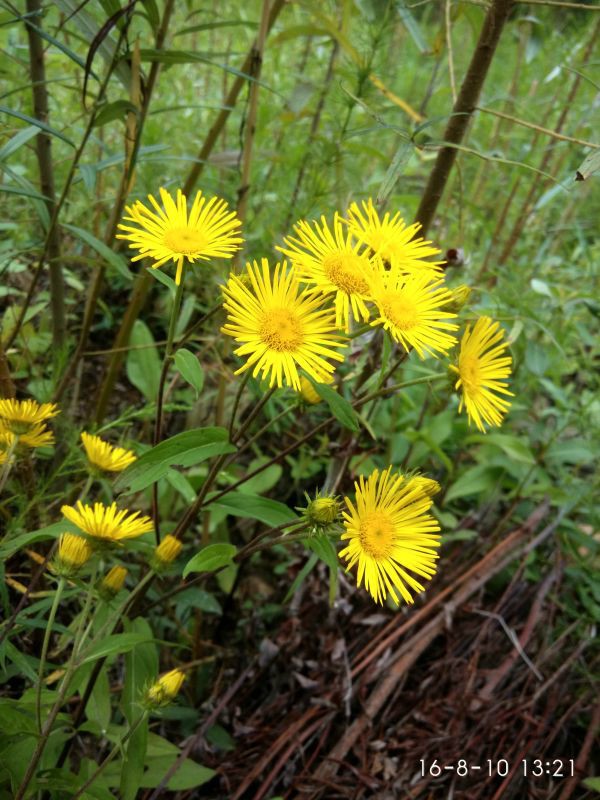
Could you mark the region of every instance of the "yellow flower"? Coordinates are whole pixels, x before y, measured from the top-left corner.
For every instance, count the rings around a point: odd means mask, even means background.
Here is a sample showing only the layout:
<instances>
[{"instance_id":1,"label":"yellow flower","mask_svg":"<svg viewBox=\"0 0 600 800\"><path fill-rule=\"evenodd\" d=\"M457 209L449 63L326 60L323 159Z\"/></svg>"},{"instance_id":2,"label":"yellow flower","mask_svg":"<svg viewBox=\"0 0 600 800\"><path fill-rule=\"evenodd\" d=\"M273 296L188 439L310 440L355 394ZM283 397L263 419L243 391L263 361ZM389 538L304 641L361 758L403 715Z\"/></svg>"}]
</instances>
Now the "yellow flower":
<instances>
[{"instance_id":1,"label":"yellow flower","mask_svg":"<svg viewBox=\"0 0 600 800\"><path fill-rule=\"evenodd\" d=\"M298 238L288 237L283 240L287 248L277 247L277 249L290 258L301 279L315 285L311 291L326 295L334 295L337 327L349 331L350 319L368 321L370 313L365 301L370 301L369 277L373 267L373 260L360 242L354 242L352 235L344 233L341 219L336 212L332 232L325 218L321 216L321 225L314 220L312 225L305 221L298 222L294 227Z\"/></svg>"},{"instance_id":2,"label":"yellow flower","mask_svg":"<svg viewBox=\"0 0 600 800\"><path fill-rule=\"evenodd\" d=\"M21 401L13 399L0 399L0 419L5 429L20 436L29 432L39 423L45 420L55 416L60 412L56 404L49 403L39 404L35 401L30 399Z\"/></svg>"},{"instance_id":3,"label":"yellow flower","mask_svg":"<svg viewBox=\"0 0 600 800\"><path fill-rule=\"evenodd\" d=\"M313 405L322 402L322 398L308 379L304 375L300 375L300 390L299 392L303 400L308 403ZM329 375L323 383L330 384L333 382L333 378Z\"/></svg>"},{"instance_id":4,"label":"yellow flower","mask_svg":"<svg viewBox=\"0 0 600 800\"><path fill-rule=\"evenodd\" d=\"M422 360L427 354L438 358L438 353L447 354L448 350L456 344L456 337L449 332L458 329L457 324L446 321L457 315L441 309L451 300L451 294L443 285L443 279L432 279L432 272L424 271L410 275L403 275L397 270L380 270L375 276L372 283L374 299L380 316L369 324L373 326L382 325L389 332L393 339L403 346L407 352L413 347Z\"/></svg>"},{"instance_id":5,"label":"yellow flower","mask_svg":"<svg viewBox=\"0 0 600 800\"><path fill-rule=\"evenodd\" d=\"M185 679L185 675L180 669L174 669L162 675L158 679L147 691L145 700L147 705L154 708L167 705L177 696Z\"/></svg>"},{"instance_id":6,"label":"yellow flower","mask_svg":"<svg viewBox=\"0 0 600 800\"><path fill-rule=\"evenodd\" d=\"M85 565L92 555L92 548L87 540L80 536L70 533L63 533L59 539L58 552L56 560L52 564L53 571L66 577L74 575L81 567Z\"/></svg>"},{"instance_id":7,"label":"yellow flower","mask_svg":"<svg viewBox=\"0 0 600 800\"><path fill-rule=\"evenodd\" d=\"M435 480L422 475L417 474L407 479L407 481L411 488L416 487L420 488L427 496L432 497L439 493L441 490L440 484Z\"/></svg>"},{"instance_id":8,"label":"yellow flower","mask_svg":"<svg viewBox=\"0 0 600 800\"><path fill-rule=\"evenodd\" d=\"M497 393L510 396L515 395L507 389L508 385L503 379L508 378L511 373L512 357L505 354L509 344L503 340L504 333L498 322L484 316L478 319L472 329L468 325L461 342L457 366L450 367L459 377L455 385L456 390L462 387L462 394L459 411L466 407L469 422L473 422L481 432L485 432L484 422L490 425L497 426L501 425L503 417L510 407L510 402L501 397Z\"/></svg>"},{"instance_id":9,"label":"yellow flower","mask_svg":"<svg viewBox=\"0 0 600 800\"><path fill-rule=\"evenodd\" d=\"M132 451L122 448L113 446L97 436L82 432L81 439L87 455L88 460L93 467L110 472L115 472L122 471L137 459Z\"/></svg>"},{"instance_id":10,"label":"yellow flower","mask_svg":"<svg viewBox=\"0 0 600 800\"><path fill-rule=\"evenodd\" d=\"M37 423L32 426L27 433L22 434L18 436L5 427L4 421L0 420L0 451L7 450L14 445L14 442L17 437L17 446L22 447L36 448L47 446L54 444L54 436L52 431L49 431L43 423ZM0 459L3 457L0 452ZM4 460L6 459L6 455L4 455Z\"/></svg>"},{"instance_id":11,"label":"yellow flower","mask_svg":"<svg viewBox=\"0 0 600 800\"><path fill-rule=\"evenodd\" d=\"M280 388L285 384L299 391L301 387L298 367L303 368L316 382L325 382L335 369L325 358L343 361L343 357L332 348L344 347L341 337L334 334L335 328L332 312L320 308L321 298L300 289L296 272L287 268L286 262L276 264L273 278L270 273L267 259L262 259L261 268L256 262L247 265L245 279L232 275L223 290L225 296L224 307L228 313L227 323L220 331L243 344L234 351L237 356L248 356L247 362L236 373L240 373L252 367L254 378L260 373L263 378L269 377L270 385L276 384Z\"/></svg>"},{"instance_id":12,"label":"yellow flower","mask_svg":"<svg viewBox=\"0 0 600 800\"><path fill-rule=\"evenodd\" d=\"M126 568L117 565L111 568L107 574L102 579L99 586L99 591L106 599L110 599L116 595L123 588L128 572Z\"/></svg>"},{"instance_id":13,"label":"yellow flower","mask_svg":"<svg viewBox=\"0 0 600 800\"><path fill-rule=\"evenodd\" d=\"M155 549L152 560L153 566L157 571L163 569L174 561L179 555L183 547L182 543L178 539L171 535L166 535Z\"/></svg>"},{"instance_id":14,"label":"yellow flower","mask_svg":"<svg viewBox=\"0 0 600 800\"><path fill-rule=\"evenodd\" d=\"M127 510L118 510L114 502L108 507L99 502L91 506L78 501L75 507L64 505L61 509L62 514L70 521L91 537L108 542L115 542L125 539L139 536L153 529L152 519L145 516L140 516L140 512L131 513Z\"/></svg>"},{"instance_id":15,"label":"yellow flower","mask_svg":"<svg viewBox=\"0 0 600 800\"><path fill-rule=\"evenodd\" d=\"M152 195L147 196L155 211L138 201L131 206L127 206L124 220L134 223L137 227L119 224L118 228L126 232L116 238L128 240L130 248L141 251L131 261L137 261L147 257L155 261L150 266L154 269L171 260L177 262L176 283L180 283L184 261L208 260L215 257L231 258L244 240L239 236L241 223L234 211L228 211L228 203L214 196L209 201L198 190L188 215L186 197L178 188L175 201L167 190L160 188L161 207Z\"/></svg>"},{"instance_id":16,"label":"yellow flower","mask_svg":"<svg viewBox=\"0 0 600 800\"><path fill-rule=\"evenodd\" d=\"M362 212L356 202L351 205L348 214L348 224L350 232L360 241L368 246L372 252L380 256L386 264L405 273L426 270L439 270L444 263L425 260L442 252L437 248L432 246L430 241L415 237L422 226L418 223L407 226L398 212L393 217L387 211L381 220L371 199L362 202Z\"/></svg>"},{"instance_id":17,"label":"yellow flower","mask_svg":"<svg viewBox=\"0 0 600 800\"><path fill-rule=\"evenodd\" d=\"M346 530L341 538L349 542L339 555L348 561L347 570L358 564L357 583L360 587L364 577L365 586L376 602L381 603L389 594L396 603L399 599L396 589L406 602L414 603L410 591L423 591L424 587L410 572L428 580L436 573L437 549L440 545L439 526L435 519L427 513L432 504L431 498L417 485L399 475L391 476L391 466L380 474L376 469L366 481L362 476L355 484L357 504L345 497L348 512L343 512Z\"/></svg>"}]
</instances>

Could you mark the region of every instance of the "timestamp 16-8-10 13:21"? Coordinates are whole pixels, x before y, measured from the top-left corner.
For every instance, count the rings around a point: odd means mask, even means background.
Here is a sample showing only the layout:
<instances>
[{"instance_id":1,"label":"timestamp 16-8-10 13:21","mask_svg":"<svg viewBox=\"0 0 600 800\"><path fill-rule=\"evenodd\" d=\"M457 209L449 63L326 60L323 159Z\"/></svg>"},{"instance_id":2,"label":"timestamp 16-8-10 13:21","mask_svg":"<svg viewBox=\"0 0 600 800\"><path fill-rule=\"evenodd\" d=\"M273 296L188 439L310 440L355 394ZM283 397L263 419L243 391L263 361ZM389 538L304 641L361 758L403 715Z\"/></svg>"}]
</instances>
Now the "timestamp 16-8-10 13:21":
<instances>
[{"instance_id":1,"label":"timestamp 16-8-10 13:21","mask_svg":"<svg viewBox=\"0 0 600 800\"><path fill-rule=\"evenodd\" d=\"M511 771L509 762L505 759L486 759L485 764L471 764L465 759L460 759L454 763L442 764L436 759L429 763L424 759L420 759L421 776L439 777L444 773L453 773L460 777L465 777L469 775L480 775L506 777ZM575 773L574 759L566 759L556 758L551 760L539 759L521 759L519 766L521 775L526 778L538 778L544 776L555 778L573 777Z\"/></svg>"}]
</instances>

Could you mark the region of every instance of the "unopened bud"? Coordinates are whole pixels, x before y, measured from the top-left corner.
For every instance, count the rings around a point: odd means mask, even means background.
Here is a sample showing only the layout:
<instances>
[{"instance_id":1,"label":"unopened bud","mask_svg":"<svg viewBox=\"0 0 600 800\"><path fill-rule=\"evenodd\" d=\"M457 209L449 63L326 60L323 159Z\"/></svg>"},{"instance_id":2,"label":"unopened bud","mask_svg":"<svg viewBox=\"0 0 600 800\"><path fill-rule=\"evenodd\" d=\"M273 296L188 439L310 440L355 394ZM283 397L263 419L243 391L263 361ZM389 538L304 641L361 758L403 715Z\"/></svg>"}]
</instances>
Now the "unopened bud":
<instances>
[{"instance_id":1,"label":"unopened bud","mask_svg":"<svg viewBox=\"0 0 600 800\"><path fill-rule=\"evenodd\" d=\"M64 577L72 577L85 565L92 555L92 549L88 541L84 538L75 534L67 533L63 533L60 537L59 541L57 558L52 563L52 570L57 574Z\"/></svg>"},{"instance_id":2,"label":"unopened bud","mask_svg":"<svg viewBox=\"0 0 600 800\"><path fill-rule=\"evenodd\" d=\"M451 291L451 299L444 309L453 313L457 313L465 306L469 299L472 291L470 287L466 285L460 285Z\"/></svg>"},{"instance_id":3,"label":"unopened bud","mask_svg":"<svg viewBox=\"0 0 600 800\"><path fill-rule=\"evenodd\" d=\"M418 486L430 499L441 491L441 487L439 483L433 479L420 475L416 475L410 479L409 483L414 486Z\"/></svg>"},{"instance_id":4,"label":"unopened bud","mask_svg":"<svg viewBox=\"0 0 600 800\"><path fill-rule=\"evenodd\" d=\"M173 701L179 692L185 679L185 675L180 669L174 669L159 677L155 683L150 686L146 693L145 700L145 705L150 708L158 708L167 705Z\"/></svg>"},{"instance_id":5,"label":"unopened bud","mask_svg":"<svg viewBox=\"0 0 600 800\"><path fill-rule=\"evenodd\" d=\"M111 568L101 581L99 587L100 594L107 599L112 599L123 587L128 571L127 569L121 566L116 566Z\"/></svg>"},{"instance_id":6,"label":"unopened bud","mask_svg":"<svg viewBox=\"0 0 600 800\"><path fill-rule=\"evenodd\" d=\"M155 549L152 559L152 566L155 571L159 572L171 564L179 555L182 549L182 543L178 539L171 535L167 535Z\"/></svg>"},{"instance_id":7,"label":"unopened bud","mask_svg":"<svg viewBox=\"0 0 600 800\"><path fill-rule=\"evenodd\" d=\"M299 393L304 401L312 405L318 404L324 400L322 398L318 393L311 382L303 375L300 375L300 391ZM330 377L328 380L321 382L327 384L333 383L333 378Z\"/></svg>"}]
</instances>

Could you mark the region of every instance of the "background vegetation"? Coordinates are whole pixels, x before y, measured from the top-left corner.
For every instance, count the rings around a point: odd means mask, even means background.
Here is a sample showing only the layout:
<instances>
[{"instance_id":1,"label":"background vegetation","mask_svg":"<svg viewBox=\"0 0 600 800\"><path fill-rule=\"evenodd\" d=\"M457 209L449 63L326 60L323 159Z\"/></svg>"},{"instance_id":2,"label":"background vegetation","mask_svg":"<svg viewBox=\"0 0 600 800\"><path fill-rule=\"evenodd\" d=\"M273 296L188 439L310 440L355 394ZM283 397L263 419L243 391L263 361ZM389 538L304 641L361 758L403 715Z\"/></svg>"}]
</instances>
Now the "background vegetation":
<instances>
[{"instance_id":1,"label":"background vegetation","mask_svg":"<svg viewBox=\"0 0 600 800\"><path fill-rule=\"evenodd\" d=\"M161 671L184 665L188 679L174 704L151 716L146 736L131 736L83 797L481 797L593 797L600 785L592 770L599 722L596 626L599 617L598 452L600 420L598 262L599 6L539 1L512 5L495 54L427 235L445 252L447 283L474 289L466 317L485 313L501 320L512 346L514 403L505 425L482 436L457 413L458 400L443 386L415 385L369 406L359 430L349 432L337 419L302 444L303 439L330 411L299 405L291 390L281 390L268 400L250 431L269 429L217 477L220 492L254 474L197 518L184 538L184 553L120 621L124 638L96 653L79 669L27 796L73 797L128 729L139 691ZM33 700L41 648L56 580L39 569L60 529L60 505L74 502L88 480L78 434L90 429L141 454L152 444L162 356L174 294L171 269L151 271L130 261L114 234L125 204L164 187L224 196L244 217L245 246L237 264L274 253L296 220L345 211L351 202L373 197L411 221L417 213L489 6L483 2L222 2L27 2L27 7L4 0L1 6L0 251L2 330L0 394L60 403L55 447L41 450L14 471L0 502L2 571L0 639L0 798L14 797L37 741ZM343 572L338 579L306 542L278 543L224 569L182 581L182 567L207 542L246 546L258 533L286 522L324 484L349 494L355 477L388 464L426 472L444 487L435 509L444 534L439 573L415 607L379 609ZM164 438L198 427L228 425L239 384L230 347L220 332L219 288L231 265L219 262L190 269L176 336L198 358L191 374L181 365L168 374ZM210 470L207 461L165 471L157 496L162 531L170 531L192 503ZM80 609L79 586L71 585L60 604L49 649L44 703L52 704ZM355 340L341 395L362 375L376 389L393 355L365 338ZM144 574L153 537L145 537L118 558L130 571L130 584L103 613L113 613ZM509 776L430 774L430 763L455 764L462 757L473 765L508 759ZM152 494L101 478L95 496L108 502L121 491L126 505L151 512ZM575 777L522 777L520 762L574 759ZM250 414L265 390L252 379L239 405L240 419ZM402 379L421 375L411 356ZM42 55L32 56L32 34Z\"/></svg>"}]
</instances>

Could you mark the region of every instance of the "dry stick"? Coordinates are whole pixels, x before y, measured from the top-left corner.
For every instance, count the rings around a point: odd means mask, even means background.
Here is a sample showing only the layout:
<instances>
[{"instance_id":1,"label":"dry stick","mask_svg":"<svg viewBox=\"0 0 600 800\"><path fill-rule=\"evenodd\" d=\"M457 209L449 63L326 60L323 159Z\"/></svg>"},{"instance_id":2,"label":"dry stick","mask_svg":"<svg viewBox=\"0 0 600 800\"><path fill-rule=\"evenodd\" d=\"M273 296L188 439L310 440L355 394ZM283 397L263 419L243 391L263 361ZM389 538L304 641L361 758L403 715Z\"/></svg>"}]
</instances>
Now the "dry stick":
<instances>
[{"instance_id":1,"label":"dry stick","mask_svg":"<svg viewBox=\"0 0 600 800\"><path fill-rule=\"evenodd\" d=\"M160 69L160 62L154 60L151 66L147 83L145 88L144 101L140 112L136 138L133 147L126 133L126 156L120 183L105 234L104 242L108 247L112 246L121 214L130 186L140 146L142 134L152 95ZM74 353L64 373L54 399L60 398L67 387L83 354L91 327L107 264L100 262L95 271L87 295L79 339ZM156 38L156 50L161 50L167 33L170 17L173 10L175 0L166 0L163 17Z\"/></svg>"},{"instance_id":2,"label":"dry stick","mask_svg":"<svg viewBox=\"0 0 600 800\"><path fill-rule=\"evenodd\" d=\"M452 145L461 144L477 103L503 28L513 4L513 0L494 0L487 12L479 38L451 116L447 124L443 139ZM442 147L439 152L415 218L421 223L424 235L430 226L446 185L458 151L455 147Z\"/></svg>"},{"instance_id":3,"label":"dry stick","mask_svg":"<svg viewBox=\"0 0 600 800\"><path fill-rule=\"evenodd\" d=\"M283 226L286 231L290 226L299 195L300 190L309 161L313 144L316 138L325 104L326 99L331 87L336 59L339 52L339 43L338 38L334 39L326 73L313 118L312 117L311 127L293 189L287 215Z\"/></svg>"},{"instance_id":4,"label":"dry stick","mask_svg":"<svg viewBox=\"0 0 600 800\"><path fill-rule=\"evenodd\" d=\"M585 3L564 2L561 0L515 0L515 2L520 3L532 4L550 6L570 8L591 11L600 11L600 5L596 6L584 4Z\"/></svg>"},{"instance_id":5,"label":"dry stick","mask_svg":"<svg viewBox=\"0 0 600 800\"><path fill-rule=\"evenodd\" d=\"M546 186L546 180L538 174L532 182L529 190L520 210L517 214L514 226L506 242L498 260L500 264L504 264L510 255L525 226L529 221L533 199ZM565 123L567 115L573 104L582 79L580 74L576 72L567 98L563 105L562 110L554 130L555 134L559 134ZM587 61L594 51L596 40L600 32L600 18L593 30L582 58L583 64ZM546 173L554 154L553 149L547 148L540 162L539 170Z\"/></svg>"},{"instance_id":6,"label":"dry stick","mask_svg":"<svg viewBox=\"0 0 600 800\"><path fill-rule=\"evenodd\" d=\"M48 123L49 116L44 54L42 39L38 31L42 25L42 0L27 0L26 5L27 12L35 22L35 28L26 18L25 23L29 42L30 70L33 99L33 116L44 124ZM52 314L52 338L56 360L66 341L65 287L60 258L61 252L59 227L55 224L48 229L48 242L50 293ZM50 134L40 129L36 137L36 154L39 168L41 192L44 196L50 219L55 216L56 201L52 155L52 142Z\"/></svg>"},{"instance_id":7,"label":"dry stick","mask_svg":"<svg viewBox=\"0 0 600 800\"><path fill-rule=\"evenodd\" d=\"M270 0L262 0L262 9L260 23L257 37L251 49L250 75L254 80L250 83L249 90L248 110L245 122L245 132L242 155L240 182L238 190L237 215L243 222L247 216L248 195L250 187L250 177L253 146L256 129L258 103L259 81L261 72L265 43L269 28L269 12ZM236 256L236 261L240 260Z\"/></svg>"},{"instance_id":8,"label":"dry stick","mask_svg":"<svg viewBox=\"0 0 600 800\"><path fill-rule=\"evenodd\" d=\"M543 127L522 119L497 111L488 108L477 106L475 110L496 116L501 119L510 121L518 125L532 129L557 140L571 142L585 147L589 147L593 149L600 149L600 144L562 134L557 131Z\"/></svg>"},{"instance_id":9,"label":"dry stick","mask_svg":"<svg viewBox=\"0 0 600 800\"><path fill-rule=\"evenodd\" d=\"M316 772L314 777L329 779L334 777L338 768L338 761L343 761L349 750L368 727L397 687L399 682L416 661L421 654L444 629L447 622L448 611L452 613L512 561L518 554L523 544L525 549L530 551L551 535L558 523L558 519L547 526L529 543L518 543L516 547L512 549L513 537L510 537L510 544L507 548L507 541L502 542L479 562L478 569L469 581L465 582L454 594L452 598L436 616L398 649L395 660L387 666L385 675L374 688L364 706L364 712L350 727L331 751L329 755Z\"/></svg>"},{"instance_id":10,"label":"dry stick","mask_svg":"<svg viewBox=\"0 0 600 800\"><path fill-rule=\"evenodd\" d=\"M111 395L124 358L120 349L128 343L133 325L142 309L152 281L148 271L142 270L138 275L133 292L114 343L114 348L120 348L112 357L101 387L96 412L96 422L100 423L104 418ZM213 149L221 132L224 128L230 114L247 79L245 76L250 68L252 53L252 47L240 69L244 75L237 76L224 102L224 106L209 131L203 144L183 186L183 193L189 196L202 172L209 156ZM286 0L275 0L269 16L268 29L272 28Z\"/></svg>"},{"instance_id":11,"label":"dry stick","mask_svg":"<svg viewBox=\"0 0 600 800\"><path fill-rule=\"evenodd\" d=\"M592 748L597 739L597 735L600 728L600 702L596 702L590 723L588 727L584 741L575 763L575 770L577 775L568 778L559 797L559 800L568 800L573 793L580 781L580 776L585 775L587 762Z\"/></svg>"}]
</instances>

